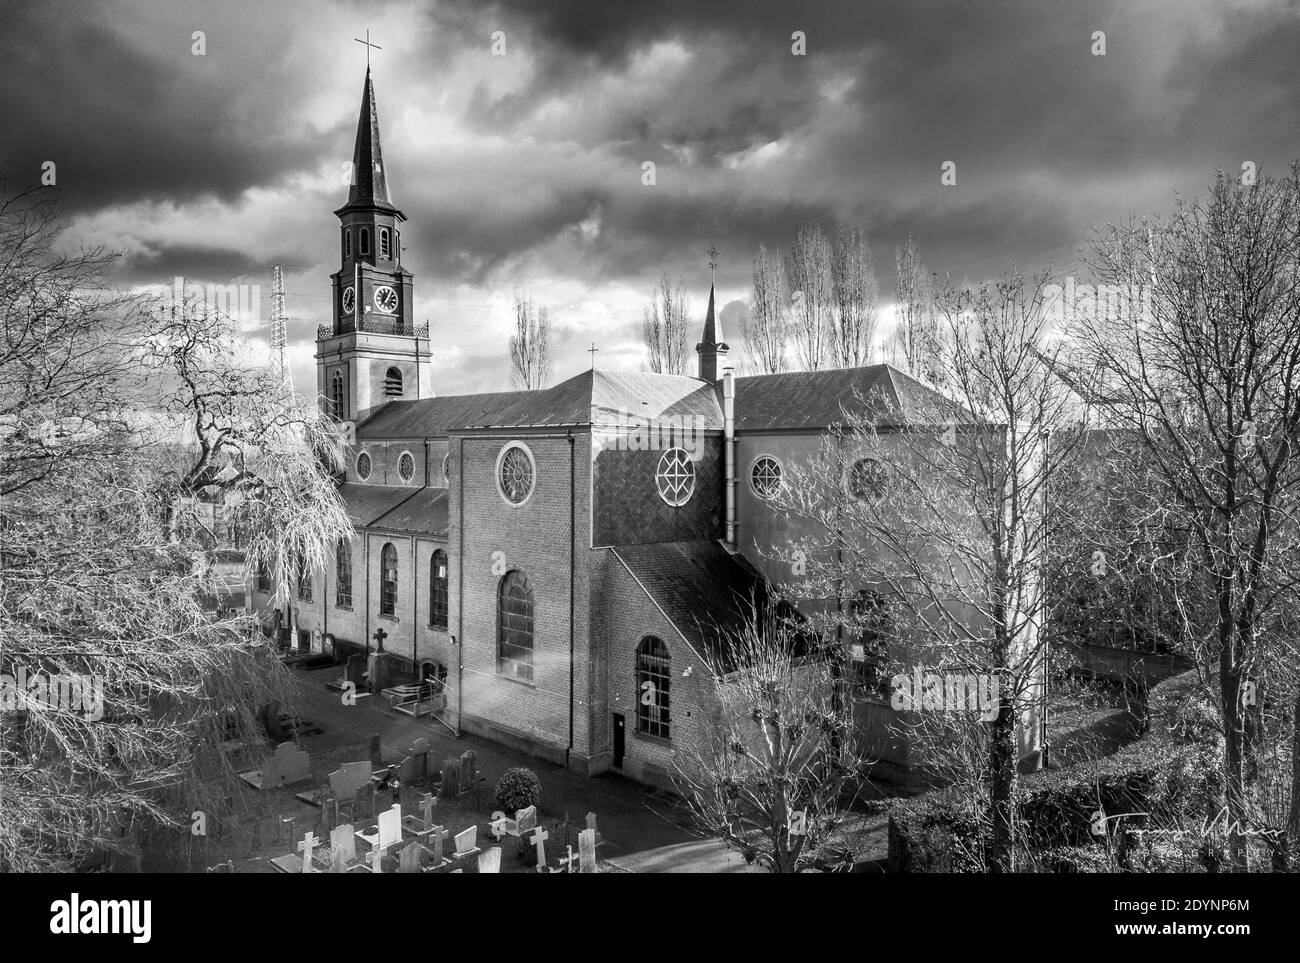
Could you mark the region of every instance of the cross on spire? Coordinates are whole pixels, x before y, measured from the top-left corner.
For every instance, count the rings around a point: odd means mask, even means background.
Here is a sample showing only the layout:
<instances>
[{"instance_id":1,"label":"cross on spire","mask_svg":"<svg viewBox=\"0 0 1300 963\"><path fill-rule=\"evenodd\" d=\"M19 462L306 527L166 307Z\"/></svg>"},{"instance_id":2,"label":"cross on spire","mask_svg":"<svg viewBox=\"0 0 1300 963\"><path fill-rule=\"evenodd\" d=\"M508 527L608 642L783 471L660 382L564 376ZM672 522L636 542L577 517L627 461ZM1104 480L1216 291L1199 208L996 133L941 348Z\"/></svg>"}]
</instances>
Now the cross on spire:
<instances>
[{"instance_id":1,"label":"cross on spire","mask_svg":"<svg viewBox=\"0 0 1300 963\"><path fill-rule=\"evenodd\" d=\"M370 64L370 48L373 48L377 50L382 50L382 47L376 44L370 43L370 32L367 27L366 34L366 38L364 41L358 38L354 38L355 42L363 43L366 48L367 64L367 69L369 72Z\"/></svg>"},{"instance_id":2,"label":"cross on spire","mask_svg":"<svg viewBox=\"0 0 1300 963\"><path fill-rule=\"evenodd\" d=\"M594 354L601 350L596 347L593 341L590 348L586 350L591 356L591 367L594 371Z\"/></svg>"},{"instance_id":3,"label":"cross on spire","mask_svg":"<svg viewBox=\"0 0 1300 963\"><path fill-rule=\"evenodd\" d=\"M710 245L708 250L709 260L709 264L712 276L715 272L718 263L719 253L715 245Z\"/></svg>"}]
</instances>

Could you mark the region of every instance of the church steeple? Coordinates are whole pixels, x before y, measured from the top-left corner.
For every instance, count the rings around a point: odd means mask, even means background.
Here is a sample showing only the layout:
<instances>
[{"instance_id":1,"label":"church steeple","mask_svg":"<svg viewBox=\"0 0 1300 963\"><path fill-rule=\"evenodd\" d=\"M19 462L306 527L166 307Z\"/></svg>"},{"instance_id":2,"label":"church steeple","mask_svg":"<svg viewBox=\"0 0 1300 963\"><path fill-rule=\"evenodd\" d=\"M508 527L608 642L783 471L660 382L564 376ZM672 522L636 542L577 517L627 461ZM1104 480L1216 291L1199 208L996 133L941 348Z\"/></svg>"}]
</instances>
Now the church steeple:
<instances>
[{"instance_id":1,"label":"church steeple","mask_svg":"<svg viewBox=\"0 0 1300 963\"><path fill-rule=\"evenodd\" d=\"M366 207L395 213L402 217L401 213L391 202L389 194L386 169L384 165L376 101L370 68L367 67L361 106L358 120L353 159L353 176L351 181L348 202L344 209L356 207Z\"/></svg>"},{"instance_id":2,"label":"church steeple","mask_svg":"<svg viewBox=\"0 0 1300 963\"><path fill-rule=\"evenodd\" d=\"M698 358L698 378L716 383L720 377L720 369L724 365L730 346L724 341L720 322L715 313L717 250L712 246L709 250L711 274L711 283L702 341L696 347Z\"/></svg>"},{"instance_id":3,"label":"church steeple","mask_svg":"<svg viewBox=\"0 0 1300 963\"><path fill-rule=\"evenodd\" d=\"M357 126L347 203L334 212L340 222L340 269L333 274L333 324L319 328L317 342L318 390L329 410L342 420L356 420L388 400L405 400L432 396L428 327L413 322L413 276L402 264L400 224L407 218L392 202L383 157L374 85L368 65Z\"/></svg>"}]
</instances>

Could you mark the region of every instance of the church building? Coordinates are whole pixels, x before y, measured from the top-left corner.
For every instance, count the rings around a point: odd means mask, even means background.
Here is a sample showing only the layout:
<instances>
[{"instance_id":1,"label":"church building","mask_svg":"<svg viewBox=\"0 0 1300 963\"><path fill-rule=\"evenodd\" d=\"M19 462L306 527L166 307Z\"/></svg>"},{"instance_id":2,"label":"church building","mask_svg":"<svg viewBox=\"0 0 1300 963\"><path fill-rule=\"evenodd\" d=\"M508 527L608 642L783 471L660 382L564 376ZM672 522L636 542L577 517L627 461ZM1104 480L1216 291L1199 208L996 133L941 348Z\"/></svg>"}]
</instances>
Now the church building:
<instances>
[{"instance_id":1,"label":"church building","mask_svg":"<svg viewBox=\"0 0 1300 963\"><path fill-rule=\"evenodd\" d=\"M290 622L301 639L315 637L337 656L370 655L372 686L430 680L439 692L437 715L454 730L481 735L589 775L612 769L650 784L667 785L678 749L696 739L714 709L708 660L766 585L789 580L769 553L798 533L769 503L788 464L814 453L854 392L886 399L883 420L900 425L935 392L888 366L736 377L710 289L695 377L592 369L543 390L440 396L430 365L439 332L413 322L413 278L401 259L402 211L393 203L382 154L373 83L367 70L356 137L353 181L339 217L339 270L332 275L332 319L317 334L317 391L328 412L356 428L340 490L357 533L328 570L298 579L292 590ZM275 604L270 583L254 585L254 604L266 612Z\"/></svg>"}]
</instances>

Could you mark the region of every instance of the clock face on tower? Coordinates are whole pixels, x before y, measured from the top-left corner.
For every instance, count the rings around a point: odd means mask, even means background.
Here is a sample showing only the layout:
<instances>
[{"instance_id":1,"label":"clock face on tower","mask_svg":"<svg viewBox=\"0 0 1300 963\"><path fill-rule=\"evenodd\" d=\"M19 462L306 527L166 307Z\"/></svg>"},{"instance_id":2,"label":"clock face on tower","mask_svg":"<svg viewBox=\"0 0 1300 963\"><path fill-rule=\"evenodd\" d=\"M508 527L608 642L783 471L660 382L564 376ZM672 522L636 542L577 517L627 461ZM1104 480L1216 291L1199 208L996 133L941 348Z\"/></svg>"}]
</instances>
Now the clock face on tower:
<instances>
[{"instance_id":1,"label":"clock face on tower","mask_svg":"<svg viewBox=\"0 0 1300 963\"><path fill-rule=\"evenodd\" d=\"M342 306L344 314L352 314L355 306L355 291L353 287L348 287L343 290L342 297Z\"/></svg>"},{"instance_id":2,"label":"clock face on tower","mask_svg":"<svg viewBox=\"0 0 1300 963\"><path fill-rule=\"evenodd\" d=\"M384 313L390 314L394 312L398 305L398 296L395 290L389 286L379 286L374 293L374 302L377 309Z\"/></svg>"}]
</instances>

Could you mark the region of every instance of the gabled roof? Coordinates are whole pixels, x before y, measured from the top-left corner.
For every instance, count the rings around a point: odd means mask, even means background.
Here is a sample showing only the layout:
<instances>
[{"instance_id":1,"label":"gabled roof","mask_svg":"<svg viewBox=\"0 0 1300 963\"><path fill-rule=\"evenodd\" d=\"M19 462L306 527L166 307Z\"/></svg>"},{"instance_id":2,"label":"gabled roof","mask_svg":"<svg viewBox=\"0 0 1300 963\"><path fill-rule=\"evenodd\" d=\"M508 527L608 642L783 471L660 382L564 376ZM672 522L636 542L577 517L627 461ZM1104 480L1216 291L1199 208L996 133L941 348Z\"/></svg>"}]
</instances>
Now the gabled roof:
<instances>
[{"instance_id":1,"label":"gabled roof","mask_svg":"<svg viewBox=\"0 0 1300 963\"><path fill-rule=\"evenodd\" d=\"M960 407L940 393L884 363L865 367L749 376L736 379L736 431L756 430L822 429L846 422L847 414L861 417L865 407L867 418L878 427L935 424L960 414Z\"/></svg>"},{"instance_id":2,"label":"gabled roof","mask_svg":"<svg viewBox=\"0 0 1300 963\"><path fill-rule=\"evenodd\" d=\"M355 527L364 527L391 511L418 491L405 487L370 485L349 482L339 486L339 493L344 502L346 512Z\"/></svg>"},{"instance_id":3,"label":"gabled roof","mask_svg":"<svg viewBox=\"0 0 1300 963\"><path fill-rule=\"evenodd\" d=\"M742 632L755 605L763 606L766 594L762 577L742 556L731 554L717 542L701 540L618 546L611 549L701 658L726 664L726 641L730 633Z\"/></svg>"},{"instance_id":4,"label":"gabled roof","mask_svg":"<svg viewBox=\"0 0 1300 963\"><path fill-rule=\"evenodd\" d=\"M447 396L415 400L389 402L372 415L358 427L358 436L367 439L402 438L445 435L449 429L491 421L501 411L535 393L526 391Z\"/></svg>"}]
</instances>

